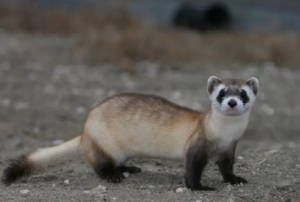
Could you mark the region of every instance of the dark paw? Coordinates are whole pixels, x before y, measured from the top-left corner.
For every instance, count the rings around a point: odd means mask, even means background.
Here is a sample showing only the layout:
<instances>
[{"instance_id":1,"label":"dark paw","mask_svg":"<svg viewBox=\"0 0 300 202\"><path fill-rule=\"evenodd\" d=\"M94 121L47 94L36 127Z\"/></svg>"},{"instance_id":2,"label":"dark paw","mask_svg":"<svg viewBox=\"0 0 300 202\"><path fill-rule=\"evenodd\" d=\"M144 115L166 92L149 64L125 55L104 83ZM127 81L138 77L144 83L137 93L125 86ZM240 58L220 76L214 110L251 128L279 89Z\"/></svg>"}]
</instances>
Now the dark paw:
<instances>
[{"instance_id":1,"label":"dark paw","mask_svg":"<svg viewBox=\"0 0 300 202\"><path fill-rule=\"evenodd\" d=\"M118 170L121 172L127 172L131 174L141 173L139 172L143 171L138 167L132 166L120 166L122 167L118 167Z\"/></svg>"},{"instance_id":2,"label":"dark paw","mask_svg":"<svg viewBox=\"0 0 300 202\"><path fill-rule=\"evenodd\" d=\"M247 184L247 180L244 179L244 178L237 176L233 176L231 177L224 182L228 182L233 185L239 184L243 185L241 184Z\"/></svg>"},{"instance_id":3,"label":"dark paw","mask_svg":"<svg viewBox=\"0 0 300 202\"><path fill-rule=\"evenodd\" d=\"M120 172L116 172L114 173L110 174L112 175L106 176L106 178L107 182L114 183L119 183L125 178L123 174Z\"/></svg>"}]
</instances>

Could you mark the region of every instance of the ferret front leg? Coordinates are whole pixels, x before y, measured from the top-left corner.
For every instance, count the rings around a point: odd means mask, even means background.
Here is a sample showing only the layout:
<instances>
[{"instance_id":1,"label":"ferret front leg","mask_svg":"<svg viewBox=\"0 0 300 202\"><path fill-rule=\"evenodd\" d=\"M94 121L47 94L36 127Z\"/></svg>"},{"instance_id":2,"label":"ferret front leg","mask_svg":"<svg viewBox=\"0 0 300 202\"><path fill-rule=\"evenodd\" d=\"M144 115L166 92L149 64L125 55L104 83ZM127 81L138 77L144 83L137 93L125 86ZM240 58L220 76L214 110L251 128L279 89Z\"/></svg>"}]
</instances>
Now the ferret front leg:
<instances>
[{"instance_id":1,"label":"ferret front leg","mask_svg":"<svg viewBox=\"0 0 300 202\"><path fill-rule=\"evenodd\" d=\"M185 181L187 188L191 189L192 191L196 190L211 191L215 190L215 188L204 186L201 183L201 177L204 169L207 164L208 160L207 150L205 148L205 141L203 140L198 140L195 144L188 149L187 154L185 161L185 167L186 171L185 176Z\"/></svg>"},{"instance_id":2,"label":"ferret front leg","mask_svg":"<svg viewBox=\"0 0 300 202\"><path fill-rule=\"evenodd\" d=\"M248 181L241 177L235 175L233 170L235 155L235 151L237 143L238 142L234 142L227 150L221 153L217 162L217 164L221 173L225 183L230 182L228 183L235 184L246 184L247 182Z\"/></svg>"}]
</instances>

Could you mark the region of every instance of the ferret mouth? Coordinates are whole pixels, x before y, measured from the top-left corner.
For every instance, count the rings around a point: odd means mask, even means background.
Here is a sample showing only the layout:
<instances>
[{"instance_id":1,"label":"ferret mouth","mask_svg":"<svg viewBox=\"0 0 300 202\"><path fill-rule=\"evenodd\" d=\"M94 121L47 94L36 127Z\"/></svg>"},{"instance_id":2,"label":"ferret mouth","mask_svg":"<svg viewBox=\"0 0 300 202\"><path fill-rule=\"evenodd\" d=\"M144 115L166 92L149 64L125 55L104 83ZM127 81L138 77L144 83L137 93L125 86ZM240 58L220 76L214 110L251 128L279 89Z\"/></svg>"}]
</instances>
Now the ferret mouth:
<instances>
[{"instance_id":1,"label":"ferret mouth","mask_svg":"<svg viewBox=\"0 0 300 202\"><path fill-rule=\"evenodd\" d=\"M238 116L242 114L239 110L235 109L226 109L228 110L224 111L224 115L231 116Z\"/></svg>"}]
</instances>

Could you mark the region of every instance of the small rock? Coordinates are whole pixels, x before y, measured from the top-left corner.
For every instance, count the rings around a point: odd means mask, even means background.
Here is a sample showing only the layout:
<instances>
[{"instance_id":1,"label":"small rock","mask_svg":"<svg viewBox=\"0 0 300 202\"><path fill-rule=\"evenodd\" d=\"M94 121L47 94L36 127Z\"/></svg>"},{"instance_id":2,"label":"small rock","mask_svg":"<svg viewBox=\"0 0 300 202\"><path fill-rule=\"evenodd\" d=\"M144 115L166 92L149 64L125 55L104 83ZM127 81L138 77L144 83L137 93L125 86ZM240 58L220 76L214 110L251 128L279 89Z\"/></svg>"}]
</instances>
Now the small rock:
<instances>
[{"instance_id":1,"label":"small rock","mask_svg":"<svg viewBox=\"0 0 300 202\"><path fill-rule=\"evenodd\" d=\"M118 198L114 197L113 196L112 200L116 200Z\"/></svg>"},{"instance_id":2,"label":"small rock","mask_svg":"<svg viewBox=\"0 0 300 202\"><path fill-rule=\"evenodd\" d=\"M126 173L123 173L124 177L127 177L125 178L129 177L130 174L128 172L124 172Z\"/></svg>"},{"instance_id":3,"label":"small rock","mask_svg":"<svg viewBox=\"0 0 300 202\"><path fill-rule=\"evenodd\" d=\"M298 164L297 163L296 168L300 169L300 164Z\"/></svg>"},{"instance_id":4,"label":"small rock","mask_svg":"<svg viewBox=\"0 0 300 202\"><path fill-rule=\"evenodd\" d=\"M196 200L196 202L202 202L202 200Z\"/></svg>"},{"instance_id":5,"label":"small rock","mask_svg":"<svg viewBox=\"0 0 300 202\"><path fill-rule=\"evenodd\" d=\"M152 185L150 185L149 188L152 189L155 187Z\"/></svg>"},{"instance_id":6,"label":"small rock","mask_svg":"<svg viewBox=\"0 0 300 202\"><path fill-rule=\"evenodd\" d=\"M69 184L69 180L65 180L64 182L65 184Z\"/></svg>"},{"instance_id":7,"label":"small rock","mask_svg":"<svg viewBox=\"0 0 300 202\"><path fill-rule=\"evenodd\" d=\"M106 187L101 185L98 185L97 187L92 190L96 191L94 190L106 191Z\"/></svg>"},{"instance_id":8,"label":"small rock","mask_svg":"<svg viewBox=\"0 0 300 202\"><path fill-rule=\"evenodd\" d=\"M30 192L29 190L21 190L20 193L22 194L26 194Z\"/></svg>"},{"instance_id":9,"label":"small rock","mask_svg":"<svg viewBox=\"0 0 300 202\"><path fill-rule=\"evenodd\" d=\"M176 191L176 193L180 193L183 192L183 188L179 187L181 188L177 188Z\"/></svg>"},{"instance_id":10,"label":"small rock","mask_svg":"<svg viewBox=\"0 0 300 202\"><path fill-rule=\"evenodd\" d=\"M85 194L89 194L91 192L87 190L84 191Z\"/></svg>"},{"instance_id":11,"label":"small rock","mask_svg":"<svg viewBox=\"0 0 300 202\"><path fill-rule=\"evenodd\" d=\"M57 140L52 141L52 144L56 146L61 144L64 143L64 140L57 139Z\"/></svg>"},{"instance_id":12,"label":"small rock","mask_svg":"<svg viewBox=\"0 0 300 202\"><path fill-rule=\"evenodd\" d=\"M242 160L245 158L241 156L238 156L237 159Z\"/></svg>"}]
</instances>

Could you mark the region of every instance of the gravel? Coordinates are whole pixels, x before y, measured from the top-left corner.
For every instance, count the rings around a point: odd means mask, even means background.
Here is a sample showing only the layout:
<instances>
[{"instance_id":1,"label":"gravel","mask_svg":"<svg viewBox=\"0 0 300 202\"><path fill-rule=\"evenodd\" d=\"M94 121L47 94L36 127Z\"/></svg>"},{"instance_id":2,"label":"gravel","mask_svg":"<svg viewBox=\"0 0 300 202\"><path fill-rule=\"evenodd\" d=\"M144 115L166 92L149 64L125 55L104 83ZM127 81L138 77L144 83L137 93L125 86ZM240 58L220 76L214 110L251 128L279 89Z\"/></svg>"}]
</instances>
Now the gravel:
<instances>
[{"instance_id":1,"label":"gravel","mask_svg":"<svg viewBox=\"0 0 300 202\"><path fill-rule=\"evenodd\" d=\"M260 81L259 98L252 114L248 129L238 146L235 169L237 174L249 180L248 184L241 186L233 186L223 183L216 167L211 164L206 168L203 178L203 184L218 188L213 192L192 192L184 187L182 163L171 162L154 159L134 159L131 163L142 168L142 172L136 175L130 175L120 184L111 184L99 179L79 154L32 176L21 180L9 187L0 184L0 201L6 202L19 201L92 201L194 201L224 201L228 202L257 201L298 201L300 188L299 133L300 106L299 99L300 73L298 69L284 69L269 63L259 66L252 64L245 66L234 65L229 66L188 64L179 68L164 67L144 61L137 65L140 69L135 73L127 73L109 64L94 66L89 64L77 63L68 60L70 40L56 37L11 35L3 32L0 36L0 142L0 159L1 171L9 159L39 147L57 145L79 134L83 123L89 110L107 96L120 92L136 92L151 93L163 96L177 103L196 109L203 110L210 106L206 91L206 81L209 76L250 78L255 75Z\"/></svg>"}]
</instances>

